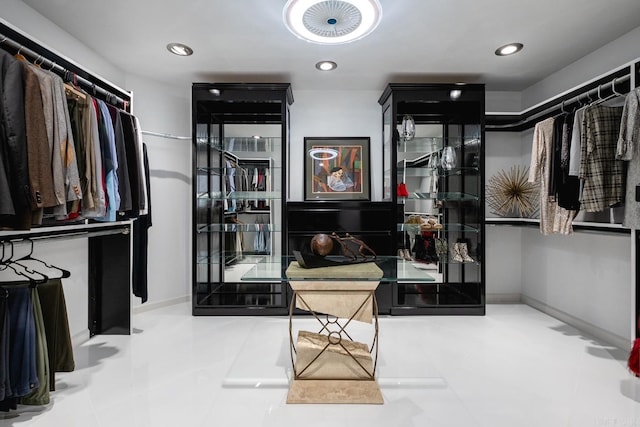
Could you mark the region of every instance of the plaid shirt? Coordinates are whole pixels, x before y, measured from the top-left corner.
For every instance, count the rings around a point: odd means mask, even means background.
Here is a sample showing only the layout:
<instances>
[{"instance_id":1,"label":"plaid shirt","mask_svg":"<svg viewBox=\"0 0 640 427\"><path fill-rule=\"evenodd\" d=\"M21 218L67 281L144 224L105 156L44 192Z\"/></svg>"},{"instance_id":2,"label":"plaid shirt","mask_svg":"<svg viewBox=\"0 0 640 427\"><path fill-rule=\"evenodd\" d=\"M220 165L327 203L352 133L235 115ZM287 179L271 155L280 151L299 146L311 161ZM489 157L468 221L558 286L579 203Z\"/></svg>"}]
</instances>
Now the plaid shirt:
<instances>
[{"instance_id":1,"label":"plaid shirt","mask_svg":"<svg viewBox=\"0 0 640 427\"><path fill-rule=\"evenodd\" d=\"M623 108L598 105L586 108L582 124L580 178L584 180L584 185L581 197L581 208L588 212L598 212L620 203L624 200L625 179L623 162L616 159L616 150Z\"/></svg>"}]
</instances>

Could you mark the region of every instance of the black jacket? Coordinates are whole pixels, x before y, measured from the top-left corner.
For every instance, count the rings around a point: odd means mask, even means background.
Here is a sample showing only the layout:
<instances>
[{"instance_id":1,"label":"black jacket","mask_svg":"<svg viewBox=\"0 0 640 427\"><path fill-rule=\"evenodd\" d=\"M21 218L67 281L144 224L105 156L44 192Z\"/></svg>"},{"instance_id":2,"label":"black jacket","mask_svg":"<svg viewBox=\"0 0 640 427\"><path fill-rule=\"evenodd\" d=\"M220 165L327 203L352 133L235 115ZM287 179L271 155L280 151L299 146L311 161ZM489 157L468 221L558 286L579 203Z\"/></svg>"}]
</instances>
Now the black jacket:
<instances>
[{"instance_id":1,"label":"black jacket","mask_svg":"<svg viewBox=\"0 0 640 427\"><path fill-rule=\"evenodd\" d=\"M0 49L0 226L14 228L29 228L30 197L25 120L23 64L8 53Z\"/></svg>"}]
</instances>

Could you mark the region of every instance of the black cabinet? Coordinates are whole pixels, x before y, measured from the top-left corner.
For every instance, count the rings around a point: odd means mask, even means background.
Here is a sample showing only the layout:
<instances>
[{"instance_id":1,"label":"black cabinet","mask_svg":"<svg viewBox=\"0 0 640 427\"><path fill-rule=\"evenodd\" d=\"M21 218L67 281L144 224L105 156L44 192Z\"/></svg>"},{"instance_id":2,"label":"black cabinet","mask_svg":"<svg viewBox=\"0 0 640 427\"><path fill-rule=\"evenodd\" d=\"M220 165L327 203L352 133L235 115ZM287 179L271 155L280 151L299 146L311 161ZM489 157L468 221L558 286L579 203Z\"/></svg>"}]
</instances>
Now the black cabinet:
<instances>
[{"instance_id":1,"label":"black cabinet","mask_svg":"<svg viewBox=\"0 0 640 427\"><path fill-rule=\"evenodd\" d=\"M280 279L279 265L284 245L284 216L286 151L289 129L289 107L293 101L290 84L221 84L195 83L192 88L193 140L193 189L193 315L236 314L287 314L286 288ZM246 274L259 266L271 266L276 273L259 278Z\"/></svg>"},{"instance_id":2,"label":"black cabinet","mask_svg":"<svg viewBox=\"0 0 640 427\"><path fill-rule=\"evenodd\" d=\"M398 256L398 271L419 269L434 279L432 283L405 281L399 279L394 290L391 314L485 314L485 275L483 266L484 240L484 86L477 84L389 84L378 101L382 107L383 151L383 199L396 205L396 220L393 244Z\"/></svg>"},{"instance_id":3,"label":"black cabinet","mask_svg":"<svg viewBox=\"0 0 640 427\"><path fill-rule=\"evenodd\" d=\"M390 202L350 201L336 202L332 201L312 202L287 202L287 254L292 255L294 250L303 251L302 246L309 245L311 238L317 233L330 234L334 232L343 237L347 233L363 241L379 256L392 256L394 253L392 244L394 231L396 227L393 212L394 205ZM379 314L390 314L393 298L393 281L387 280L382 282L376 291L378 310ZM385 271L385 278L395 278L396 271ZM384 269L384 265L379 266Z\"/></svg>"}]
</instances>

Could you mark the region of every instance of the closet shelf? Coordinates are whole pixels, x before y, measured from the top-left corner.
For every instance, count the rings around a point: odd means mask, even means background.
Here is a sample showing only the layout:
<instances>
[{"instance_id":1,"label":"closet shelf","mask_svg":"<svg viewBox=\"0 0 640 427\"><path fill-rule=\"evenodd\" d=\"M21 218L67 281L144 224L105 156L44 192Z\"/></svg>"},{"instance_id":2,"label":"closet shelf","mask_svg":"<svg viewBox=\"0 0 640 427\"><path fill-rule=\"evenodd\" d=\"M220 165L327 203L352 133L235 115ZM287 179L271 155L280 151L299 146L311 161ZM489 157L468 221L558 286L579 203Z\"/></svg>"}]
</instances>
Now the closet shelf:
<instances>
[{"instance_id":1,"label":"closet shelf","mask_svg":"<svg viewBox=\"0 0 640 427\"><path fill-rule=\"evenodd\" d=\"M398 176L413 177L428 177L432 175L432 170L428 168L424 167L412 167L408 166L405 168L398 168ZM471 175L479 173L479 167L461 167L449 170L445 170L441 168L438 168L437 176L455 176L459 175L464 176Z\"/></svg>"},{"instance_id":2,"label":"closet shelf","mask_svg":"<svg viewBox=\"0 0 640 427\"><path fill-rule=\"evenodd\" d=\"M252 168L243 167L237 168L215 167L198 167L197 170L198 175L204 175L225 176L230 175L232 171L235 176L243 176L252 177L254 176ZM283 169L281 166L275 167L269 166L270 171ZM247 171L250 173L243 173Z\"/></svg>"},{"instance_id":3,"label":"closet shelf","mask_svg":"<svg viewBox=\"0 0 640 427\"><path fill-rule=\"evenodd\" d=\"M282 196L280 192L254 191L249 191L247 192L237 192L225 193L219 192L201 193L197 195L197 198L203 200L275 200L279 200Z\"/></svg>"},{"instance_id":4,"label":"closet shelf","mask_svg":"<svg viewBox=\"0 0 640 427\"><path fill-rule=\"evenodd\" d=\"M92 237L100 235L117 234L129 234L132 223L132 220L109 222L91 223L85 219L82 223L54 226L49 226L35 227L29 230L10 230L0 231L0 240L27 239L39 239L64 238L87 237Z\"/></svg>"},{"instance_id":5,"label":"closet shelf","mask_svg":"<svg viewBox=\"0 0 640 427\"><path fill-rule=\"evenodd\" d=\"M229 137L225 138L221 141L217 138L197 137L196 140L198 146L203 146L212 148L220 151L224 151L236 153L249 153L253 154L262 152L267 153L280 151L282 145L281 138L275 137L261 138L257 139L250 137L233 138Z\"/></svg>"},{"instance_id":6,"label":"closet shelf","mask_svg":"<svg viewBox=\"0 0 640 427\"><path fill-rule=\"evenodd\" d=\"M475 256L471 257L475 260L472 262L458 262L450 259L444 262L439 260L437 263L429 263L418 261L406 261L408 260L398 258L398 282L415 280L416 273L412 270L418 270L419 272L429 274L433 276L438 276L440 266L445 265L450 267L463 266L480 266L480 262L476 261Z\"/></svg>"},{"instance_id":7,"label":"closet shelf","mask_svg":"<svg viewBox=\"0 0 640 427\"><path fill-rule=\"evenodd\" d=\"M431 152L440 150L444 145L459 146L466 145L464 146L479 144L480 140L478 136L460 137L451 136L449 137L415 137L408 141L399 140L397 153L406 152L410 152L423 153L431 151Z\"/></svg>"},{"instance_id":8,"label":"closet shelf","mask_svg":"<svg viewBox=\"0 0 640 427\"><path fill-rule=\"evenodd\" d=\"M265 266L278 264L280 260L268 255L249 254L245 254L240 257L236 257L233 264L238 265L256 265ZM213 265L220 264L222 258L227 254L219 252L212 252L207 256L199 255L197 258L197 265ZM274 265L274 272L276 268Z\"/></svg>"},{"instance_id":9,"label":"closet shelf","mask_svg":"<svg viewBox=\"0 0 640 427\"><path fill-rule=\"evenodd\" d=\"M613 223L587 222L575 221L573 223L574 231L589 232L617 233L628 234L632 231L621 224ZM521 218L491 217L485 219L485 224L492 226L516 226L539 227L540 220L537 218Z\"/></svg>"},{"instance_id":10,"label":"closet shelf","mask_svg":"<svg viewBox=\"0 0 640 427\"><path fill-rule=\"evenodd\" d=\"M471 226L467 224L460 224L456 223L444 224L442 229L420 229L420 224L414 224L398 223L397 226L397 231L400 232L411 232L411 233L419 231L447 232L458 232L479 233L481 228L477 227Z\"/></svg>"},{"instance_id":11,"label":"closet shelf","mask_svg":"<svg viewBox=\"0 0 640 427\"><path fill-rule=\"evenodd\" d=\"M223 224L198 224L197 233L202 233L234 232L257 232L261 231L266 232L282 232L272 224L267 224L245 223L240 224L236 223L225 223Z\"/></svg>"},{"instance_id":12,"label":"closet shelf","mask_svg":"<svg viewBox=\"0 0 640 427\"><path fill-rule=\"evenodd\" d=\"M465 193L457 192L442 192L436 193L434 198L434 193L430 193L412 192L407 199L429 199L445 201L465 202L474 201L478 201L479 197L475 195Z\"/></svg>"}]
</instances>

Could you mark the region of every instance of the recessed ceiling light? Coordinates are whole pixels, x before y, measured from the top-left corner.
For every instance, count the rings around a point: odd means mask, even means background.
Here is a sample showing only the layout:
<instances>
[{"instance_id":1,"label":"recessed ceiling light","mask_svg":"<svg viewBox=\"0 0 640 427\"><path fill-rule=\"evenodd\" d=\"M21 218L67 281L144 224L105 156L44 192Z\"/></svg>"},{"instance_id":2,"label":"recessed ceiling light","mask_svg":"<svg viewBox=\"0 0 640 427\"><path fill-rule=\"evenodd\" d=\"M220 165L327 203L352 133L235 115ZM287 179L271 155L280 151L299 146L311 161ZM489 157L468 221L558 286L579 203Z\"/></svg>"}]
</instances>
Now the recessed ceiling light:
<instances>
[{"instance_id":1,"label":"recessed ceiling light","mask_svg":"<svg viewBox=\"0 0 640 427\"><path fill-rule=\"evenodd\" d=\"M316 63L315 67L319 70L324 71L329 71L333 70L337 68L337 63L336 63L332 61L321 61L317 63Z\"/></svg>"},{"instance_id":2,"label":"recessed ceiling light","mask_svg":"<svg viewBox=\"0 0 640 427\"><path fill-rule=\"evenodd\" d=\"M506 56L514 54L518 52L523 49L523 44L521 43L510 43L508 44L500 47L495 51L495 55L500 56Z\"/></svg>"},{"instance_id":3,"label":"recessed ceiling light","mask_svg":"<svg viewBox=\"0 0 640 427\"><path fill-rule=\"evenodd\" d=\"M221 92L220 90L215 88L211 88L210 90L209 88L209 93L213 94L214 96L218 96L222 93Z\"/></svg>"},{"instance_id":4,"label":"recessed ceiling light","mask_svg":"<svg viewBox=\"0 0 640 427\"><path fill-rule=\"evenodd\" d=\"M288 0L283 10L283 19L287 28L296 36L307 41L320 44L339 44L351 42L367 36L376 28L382 17L382 9L378 0Z\"/></svg>"},{"instance_id":5,"label":"recessed ceiling light","mask_svg":"<svg viewBox=\"0 0 640 427\"><path fill-rule=\"evenodd\" d=\"M189 56L193 54L193 49L186 45L179 43L170 43L165 47L172 53L179 56Z\"/></svg>"},{"instance_id":6,"label":"recessed ceiling light","mask_svg":"<svg viewBox=\"0 0 640 427\"><path fill-rule=\"evenodd\" d=\"M456 89L450 91L450 99L454 100L459 99L462 93L462 90Z\"/></svg>"}]
</instances>

